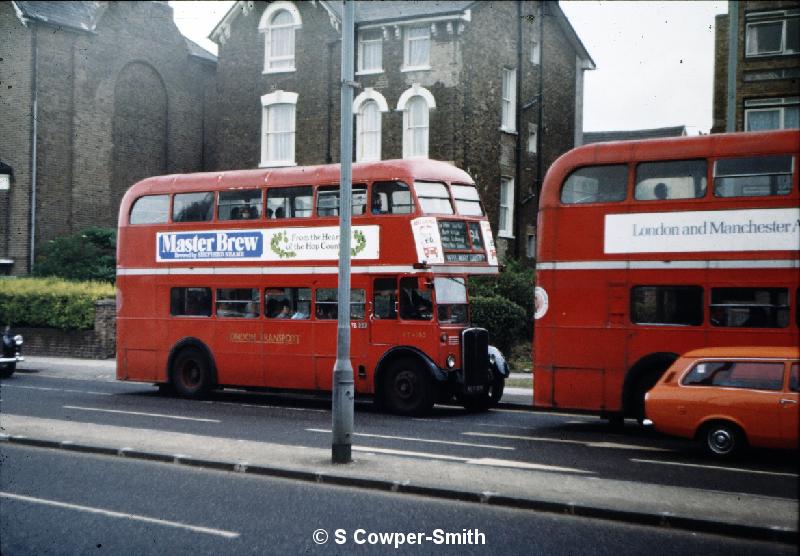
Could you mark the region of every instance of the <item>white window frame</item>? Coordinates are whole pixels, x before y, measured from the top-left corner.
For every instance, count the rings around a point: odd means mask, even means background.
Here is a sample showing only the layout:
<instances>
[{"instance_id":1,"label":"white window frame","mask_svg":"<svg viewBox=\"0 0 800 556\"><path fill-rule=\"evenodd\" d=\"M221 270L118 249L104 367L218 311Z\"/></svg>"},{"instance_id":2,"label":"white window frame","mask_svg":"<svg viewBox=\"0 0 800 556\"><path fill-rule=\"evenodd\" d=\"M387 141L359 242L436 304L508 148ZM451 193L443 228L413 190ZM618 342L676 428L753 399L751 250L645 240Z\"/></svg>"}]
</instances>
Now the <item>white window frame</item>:
<instances>
[{"instance_id":1,"label":"white window frame","mask_svg":"<svg viewBox=\"0 0 800 556\"><path fill-rule=\"evenodd\" d=\"M514 179L506 176L501 176L500 183L498 221L498 237L514 238ZM503 202L504 196L504 189L506 192L506 203Z\"/></svg>"},{"instance_id":2,"label":"white window frame","mask_svg":"<svg viewBox=\"0 0 800 556\"><path fill-rule=\"evenodd\" d=\"M502 72L501 97L501 130L510 133L516 133L516 85L517 73L515 68L503 68Z\"/></svg>"},{"instance_id":3,"label":"white window frame","mask_svg":"<svg viewBox=\"0 0 800 556\"><path fill-rule=\"evenodd\" d=\"M798 50L787 50L787 25L791 24L800 25L800 17L798 17L798 10L791 10L789 11L779 11L747 14L747 18L752 21L746 22L745 39L745 56L749 58L774 56L793 55L800 53ZM777 23L781 23L781 30L780 45L778 50L755 52L751 49L750 35L758 27L765 25L773 25Z\"/></svg>"},{"instance_id":4,"label":"white window frame","mask_svg":"<svg viewBox=\"0 0 800 556\"><path fill-rule=\"evenodd\" d=\"M779 127L774 129L787 129L785 119L787 108L795 108L800 110L800 97L787 97L783 98L757 99L746 100L744 114L744 131L750 131L750 116L755 113L774 112L778 112ZM758 130L762 132L767 130Z\"/></svg>"},{"instance_id":5,"label":"white window frame","mask_svg":"<svg viewBox=\"0 0 800 556\"><path fill-rule=\"evenodd\" d=\"M279 90L261 97L262 111L261 154L259 167L275 167L296 166L295 157L296 125L296 107L298 94ZM287 130L281 130L280 133L286 133L291 134L290 149L289 156L285 159L274 159L270 158L269 147L269 134L274 132L269 132L269 117L270 109L278 105L291 105L293 109L292 114L291 127Z\"/></svg>"},{"instance_id":6,"label":"white window frame","mask_svg":"<svg viewBox=\"0 0 800 556\"><path fill-rule=\"evenodd\" d=\"M383 49L383 31L380 29L376 29L371 29L359 30L358 43L358 69L356 73L358 75L378 74L384 72L383 67L382 51ZM380 63L379 67L364 67L365 55L364 53L366 45L371 43L377 43L380 51ZM364 35L365 33L378 33L378 38L365 39Z\"/></svg>"},{"instance_id":7,"label":"white window frame","mask_svg":"<svg viewBox=\"0 0 800 556\"><path fill-rule=\"evenodd\" d=\"M404 28L403 37L404 54L403 59L403 64L401 68L401 72L426 70L431 70L430 62L431 50L432 45L431 36L430 25L420 25L416 26L409 26ZM410 43L413 41L426 41L428 45L427 52L427 60L424 64L413 66L409 63L410 55ZM413 38L409 36L411 30L416 30L421 29L426 30L426 36Z\"/></svg>"},{"instance_id":8,"label":"white window frame","mask_svg":"<svg viewBox=\"0 0 800 556\"><path fill-rule=\"evenodd\" d=\"M430 111L436 108L435 99L429 90L415 83L412 87L403 92L398 102L397 111L403 111L403 158L429 158L430 134ZM409 102L413 99L420 97L427 107L427 130L425 136L425 147L422 152L417 152L413 146L413 130L411 127L410 116L408 108Z\"/></svg>"},{"instance_id":9,"label":"white window frame","mask_svg":"<svg viewBox=\"0 0 800 556\"><path fill-rule=\"evenodd\" d=\"M538 125L530 122L528 124L527 153L531 154L536 154L538 147Z\"/></svg>"},{"instance_id":10,"label":"white window frame","mask_svg":"<svg viewBox=\"0 0 800 556\"><path fill-rule=\"evenodd\" d=\"M270 3L261 18L258 26L259 32L263 34L265 43L264 48L264 74L275 73L287 73L296 71L296 46L295 33L302 25L302 21L298 8L291 2L279 1ZM271 32L276 29L289 29L291 32L292 52L291 56L272 56L271 49ZM291 24L287 24L274 26L270 23L277 13L284 11L289 13L293 20ZM283 67L276 67L274 63L290 60L292 65Z\"/></svg>"},{"instance_id":11,"label":"white window frame","mask_svg":"<svg viewBox=\"0 0 800 556\"><path fill-rule=\"evenodd\" d=\"M382 152L381 148L382 136L382 113L388 112L388 105L382 94L371 88L367 88L353 100L353 112L356 116L356 162L381 160ZM374 134L374 130L364 130L363 111L369 102L375 102L378 108L378 127L376 136L373 135L373 140L377 142L377 157L371 157L365 154L369 152L367 143L370 132Z\"/></svg>"}]
</instances>

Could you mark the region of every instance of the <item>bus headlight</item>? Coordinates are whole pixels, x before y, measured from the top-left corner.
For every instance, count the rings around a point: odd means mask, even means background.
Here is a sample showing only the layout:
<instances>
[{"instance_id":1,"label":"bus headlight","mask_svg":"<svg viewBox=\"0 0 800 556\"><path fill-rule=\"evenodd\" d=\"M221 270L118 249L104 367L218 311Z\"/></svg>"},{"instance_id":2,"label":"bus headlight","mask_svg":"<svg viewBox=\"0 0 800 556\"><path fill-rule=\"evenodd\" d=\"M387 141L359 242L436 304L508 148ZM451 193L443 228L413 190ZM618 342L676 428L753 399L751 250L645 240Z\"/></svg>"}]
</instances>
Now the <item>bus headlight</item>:
<instances>
[{"instance_id":1,"label":"bus headlight","mask_svg":"<svg viewBox=\"0 0 800 556\"><path fill-rule=\"evenodd\" d=\"M449 354L446 360L446 364L448 368L448 369L452 369L455 367L456 363L456 359L454 355L453 354Z\"/></svg>"}]
</instances>

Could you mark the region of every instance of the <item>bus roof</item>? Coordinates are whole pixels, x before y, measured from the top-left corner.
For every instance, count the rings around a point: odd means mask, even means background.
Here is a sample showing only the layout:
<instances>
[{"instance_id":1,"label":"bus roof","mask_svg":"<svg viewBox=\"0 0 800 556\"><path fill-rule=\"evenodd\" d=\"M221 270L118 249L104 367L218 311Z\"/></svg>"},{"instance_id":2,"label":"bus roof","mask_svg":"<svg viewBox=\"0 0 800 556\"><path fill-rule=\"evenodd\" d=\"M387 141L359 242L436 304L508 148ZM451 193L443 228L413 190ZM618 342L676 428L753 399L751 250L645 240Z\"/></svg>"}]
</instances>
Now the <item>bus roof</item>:
<instances>
[{"instance_id":1,"label":"bus roof","mask_svg":"<svg viewBox=\"0 0 800 556\"><path fill-rule=\"evenodd\" d=\"M561 185L568 174L576 168L588 165L634 163L642 161L652 161L729 156L757 155L800 152L800 129L759 132L746 132L683 137L661 138L627 141L618 141L595 143L578 147L564 154L555 161L549 169L545 178L541 195L541 205L558 205Z\"/></svg>"},{"instance_id":2,"label":"bus roof","mask_svg":"<svg viewBox=\"0 0 800 556\"><path fill-rule=\"evenodd\" d=\"M250 186L251 187L267 185L301 185L327 183L331 184L338 183L340 178L340 164L329 164L325 165L251 169L166 175L147 178L133 185L125 196L129 199L144 194L196 191L200 189L215 190ZM356 163L352 165L352 182L377 180L388 180L409 176L421 179L432 179L473 184L473 180L466 172L447 162L425 159L397 159L374 162Z\"/></svg>"}]
</instances>

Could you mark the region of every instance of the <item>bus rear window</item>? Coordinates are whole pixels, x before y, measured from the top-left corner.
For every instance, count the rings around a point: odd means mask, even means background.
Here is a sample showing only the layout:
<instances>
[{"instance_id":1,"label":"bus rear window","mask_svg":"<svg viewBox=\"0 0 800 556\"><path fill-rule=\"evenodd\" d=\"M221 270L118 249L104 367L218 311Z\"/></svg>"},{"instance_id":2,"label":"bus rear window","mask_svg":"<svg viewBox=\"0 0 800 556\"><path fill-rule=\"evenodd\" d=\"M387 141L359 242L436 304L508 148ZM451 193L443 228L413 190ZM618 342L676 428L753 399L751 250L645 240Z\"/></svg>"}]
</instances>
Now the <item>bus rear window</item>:
<instances>
[{"instance_id":1,"label":"bus rear window","mask_svg":"<svg viewBox=\"0 0 800 556\"><path fill-rule=\"evenodd\" d=\"M451 189L458 214L470 216L484 216L484 212L481 206L478 192L476 187L473 185L451 184Z\"/></svg>"},{"instance_id":2,"label":"bus rear window","mask_svg":"<svg viewBox=\"0 0 800 556\"><path fill-rule=\"evenodd\" d=\"M197 193L176 194L174 197L173 210L173 222L189 222L212 221L214 198L214 192L199 192Z\"/></svg>"},{"instance_id":3,"label":"bus rear window","mask_svg":"<svg viewBox=\"0 0 800 556\"><path fill-rule=\"evenodd\" d=\"M791 191L794 157L787 155L753 157L716 160L714 167L714 196L719 197L766 196L788 195Z\"/></svg>"},{"instance_id":4,"label":"bus rear window","mask_svg":"<svg viewBox=\"0 0 800 556\"><path fill-rule=\"evenodd\" d=\"M169 195L151 195L141 197L135 201L130 214L130 224L145 224L166 223L168 220L169 206Z\"/></svg>"},{"instance_id":5,"label":"bus rear window","mask_svg":"<svg viewBox=\"0 0 800 556\"><path fill-rule=\"evenodd\" d=\"M573 172L566 180L561 191L561 202L565 204L575 204L623 201L626 197L628 169L626 165L606 165L604 166L594 166L581 168Z\"/></svg>"},{"instance_id":6,"label":"bus rear window","mask_svg":"<svg viewBox=\"0 0 800 556\"><path fill-rule=\"evenodd\" d=\"M450 201L450 197L447 188L444 183L436 182L426 182L414 181L414 188L423 213L430 214L455 214Z\"/></svg>"},{"instance_id":7,"label":"bus rear window","mask_svg":"<svg viewBox=\"0 0 800 556\"><path fill-rule=\"evenodd\" d=\"M636 169L635 200L660 200L702 198L705 194L707 185L707 162L703 160L679 160L675 161L653 162L640 163Z\"/></svg>"},{"instance_id":8,"label":"bus rear window","mask_svg":"<svg viewBox=\"0 0 800 556\"><path fill-rule=\"evenodd\" d=\"M788 289L784 288L712 288L711 293L710 318L712 326L723 327L782 328L788 327L789 321Z\"/></svg>"},{"instance_id":9,"label":"bus rear window","mask_svg":"<svg viewBox=\"0 0 800 556\"><path fill-rule=\"evenodd\" d=\"M703 289L698 286L638 286L631 289L631 321L636 324L663 325L697 326L703 323Z\"/></svg>"}]
</instances>

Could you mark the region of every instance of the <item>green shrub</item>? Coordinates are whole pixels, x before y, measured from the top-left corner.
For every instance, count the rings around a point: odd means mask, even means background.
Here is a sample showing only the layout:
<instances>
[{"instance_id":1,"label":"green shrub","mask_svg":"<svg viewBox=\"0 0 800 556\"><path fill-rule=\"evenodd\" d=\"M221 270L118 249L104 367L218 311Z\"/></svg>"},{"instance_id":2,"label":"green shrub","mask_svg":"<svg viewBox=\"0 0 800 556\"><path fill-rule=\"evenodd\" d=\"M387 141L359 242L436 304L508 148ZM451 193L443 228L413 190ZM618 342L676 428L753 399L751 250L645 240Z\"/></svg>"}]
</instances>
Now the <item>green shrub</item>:
<instances>
[{"instance_id":1,"label":"green shrub","mask_svg":"<svg viewBox=\"0 0 800 556\"><path fill-rule=\"evenodd\" d=\"M525 338L526 324L526 315L525 310L515 303L499 296L475 296L470 299L471 315L472 324L488 329L490 343L496 346L504 353L508 354L513 346Z\"/></svg>"},{"instance_id":2,"label":"green shrub","mask_svg":"<svg viewBox=\"0 0 800 556\"><path fill-rule=\"evenodd\" d=\"M116 267L116 231L112 229L93 227L73 235L61 237L50 241L40 247L36 259L33 274L40 277L51 276L80 281L98 281L114 283L115 279Z\"/></svg>"},{"instance_id":3,"label":"green shrub","mask_svg":"<svg viewBox=\"0 0 800 556\"><path fill-rule=\"evenodd\" d=\"M116 297L114 287L107 283L95 282L74 282L53 278L21 278L17 279L0 279L0 325L58 328L64 330L87 330L93 328L95 315L94 302L100 299Z\"/></svg>"}]
</instances>

